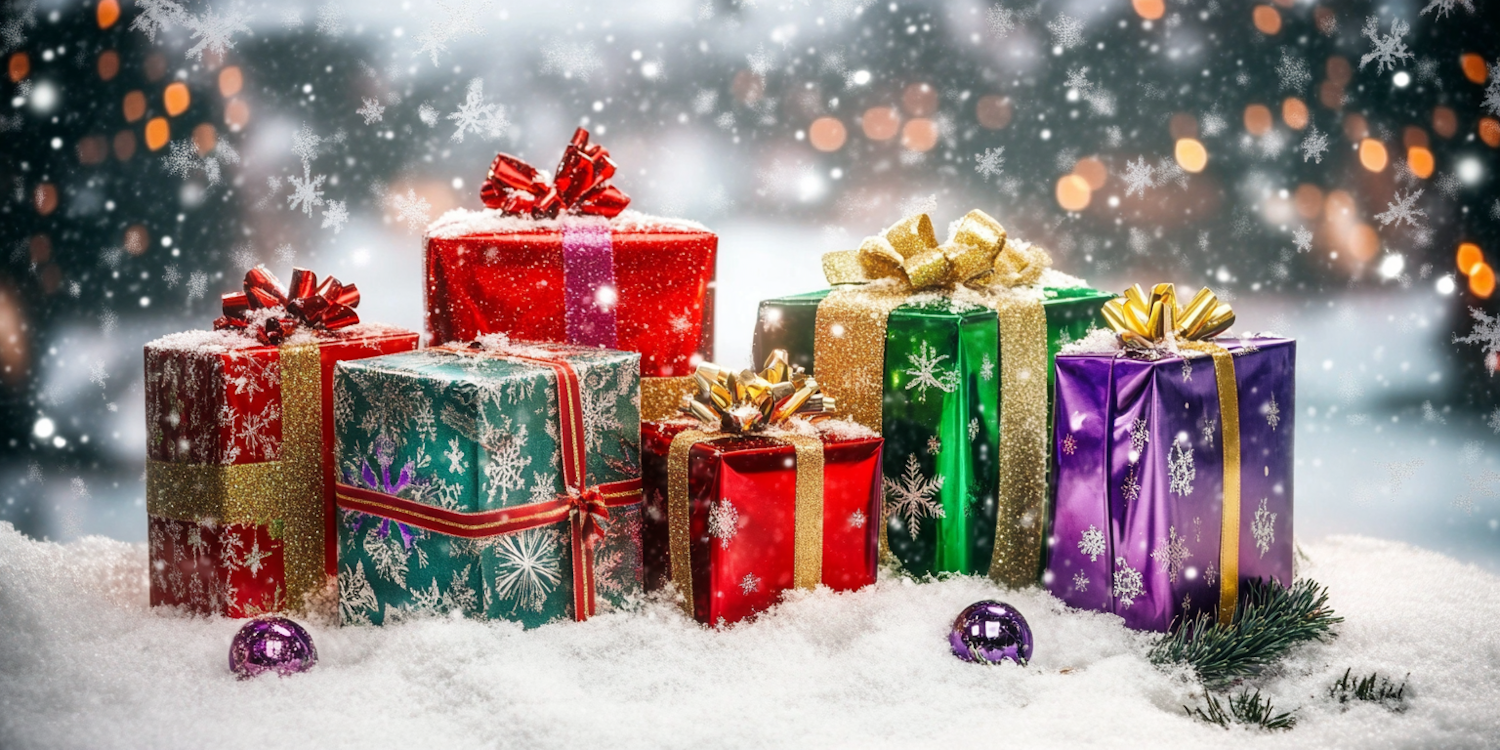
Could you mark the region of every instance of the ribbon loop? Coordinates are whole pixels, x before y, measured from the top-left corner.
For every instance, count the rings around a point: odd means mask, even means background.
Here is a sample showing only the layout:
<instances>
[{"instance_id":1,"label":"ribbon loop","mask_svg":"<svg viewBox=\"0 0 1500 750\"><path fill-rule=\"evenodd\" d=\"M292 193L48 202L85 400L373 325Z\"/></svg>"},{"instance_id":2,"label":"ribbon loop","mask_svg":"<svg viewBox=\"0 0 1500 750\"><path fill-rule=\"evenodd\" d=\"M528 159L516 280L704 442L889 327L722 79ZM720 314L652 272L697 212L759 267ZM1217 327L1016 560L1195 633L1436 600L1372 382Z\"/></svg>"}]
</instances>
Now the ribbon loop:
<instances>
[{"instance_id":1,"label":"ribbon loop","mask_svg":"<svg viewBox=\"0 0 1500 750\"><path fill-rule=\"evenodd\" d=\"M1043 248L1022 243L1008 243L1005 229L996 219L977 209L968 213L954 226L952 238L941 244L937 242L930 218L925 214L917 214L903 219L877 235L865 238L857 251L838 251L823 255L824 275L832 285L861 284L888 278L899 280L912 290L949 288L962 284L981 288L1008 287L1035 284L1052 261Z\"/></svg>"},{"instance_id":2,"label":"ribbon loop","mask_svg":"<svg viewBox=\"0 0 1500 750\"><path fill-rule=\"evenodd\" d=\"M314 272L304 268L294 268L290 287L283 287L279 279L261 264L246 272L243 284L244 291L224 294L221 301L222 316L213 323L216 330L232 328L242 330L250 328L249 312L255 310L282 307L291 315L273 315L265 319L255 334L263 344L278 345L300 325L319 330L331 332L359 323L359 317L353 308L359 304L360 294L355 284L344 285L331 275L320 285Z\"/></svg>"},{"instance_id":3,"label":"ribbon loop","mask_svg":"<svg viewBox=\"0 0 1500 750\"><path fill-rule=\"evenodd\" d=\"M608 182L618 168L606 149L598 144L589 144L589 132L580 126L565 148L552 183L548 183L545 175L519 158L502 153L496 155L481 189L481 199L487 207L510 214L552 218L564 212L611 217L618 215L629 204L630 198Z\"/></svg>"},{"instance_id":4,"label":"ribbon loop","mask_svg":"<svg viewBox=\"0 0 1500 750\"><path fill-rule=\"evenodd\" d=\"M788 353L777 348L769 355L761 372L744 370L737 374L711 362L700 363L693 377L697 388L696 394L682 396L680 411L703 422L708 429L733 434L757 432L767 427L781 425L794 416L814 421L830 416L836 409L836 400L823 394L819 383L800 368L790 365Z\"/></svg>"},{"instance_id":5,"label":"ribbon loop","mask_svg":"<svg viewBox=\"0 0 1500 750\"><path fill-rule=\"evenodd\" d=\"M1206 287L1199 290L1184 308L1179 304L1174 284L1162 283L1154 286L1149 295L1137 284L1127 288L1121 296L1106 303L1102 312L1107 322L1119 335L1125 345L1132 348L1152 348L1165 344L1170 339L1176 341L1209 341L1226 330L1235 322L1235 315L1230 304L1218 300L1215 294Z\"/></svg>"}]
</instances>

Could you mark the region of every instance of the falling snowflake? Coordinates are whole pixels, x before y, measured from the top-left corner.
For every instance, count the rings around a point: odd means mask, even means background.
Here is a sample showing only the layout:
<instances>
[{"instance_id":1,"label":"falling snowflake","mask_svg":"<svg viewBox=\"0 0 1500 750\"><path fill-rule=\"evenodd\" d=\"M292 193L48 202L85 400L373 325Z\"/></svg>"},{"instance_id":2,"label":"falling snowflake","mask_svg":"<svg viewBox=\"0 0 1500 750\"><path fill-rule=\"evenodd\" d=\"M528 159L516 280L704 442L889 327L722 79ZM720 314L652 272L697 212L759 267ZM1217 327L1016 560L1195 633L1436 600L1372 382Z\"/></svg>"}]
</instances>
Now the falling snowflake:
<instances>
[{"instance_id":1,"label":"falling snowflake","mask_svg":"<svg viewBox=\"0 0 1500 750\"><path fill-rule=\"evenodd\" d=\"M988 381L993 380L996 371L995 364L988 354L984 354L982 359L980 371L980 375L983 380Z\"/></svg>"},{"instance_id":2,"label":"falling snowflake","mask_svg":"<svg viewBox=\"0 0 1500 750\"><path fill-rule=\"evenodd\" d=\"M1484 360L1488 369L1493 373L1500 369L1500 316L1493 316L1476 307L1470 307L1470 313L1475 321L1474 327L1468 335L1461 337L1454 337L1453 342L1480 346L1484 352Z\"/></svg>"},{"instance_id":3,"label":"falling snowflake","mask_svg":"<svg viewBox=\"0 0 1500 750\"><path fill-rule=\"evenodd\" d=\"M1004 163L1004 146L989 148L975 156L976 164L975 169L977 173L988 178L997 177L1002 174Z\"/></svg>"},{"instance_id":4,"label":"falling snowflake","mask_svg":"<svg viewBox=\"0 0 1500 750\"><path fill-rule=\"evenodd\" d=\"M175 288L181 281L181 275L180 271L176 265L168 265L164 268L162 278L169 288Z\"/></svg>"},{"instance_id":5,"label":"falling snowflake","mask_svg":"<svg viewBox=\"0 0 1500 750\"><path fill-rule=\"evenodd\" d=\"M1280 411L1273 394L1270 398L1265 408L1266 419L1268 424L1274 432L1278 427L1280 420Z\"/></svg>"},{"instance_id":6,"label":"falling snowflake","mask_svg":"<svg viewBox=\"0 0 1500 750\"><path fill-rule=\"evenodd\" d=\"M543 55L543 72L559 74L566 79L576 78L586 82L592 74L602 70L603 64L591 43L567 43L559 41L548 46Z\"/></svg>"},{"instance_id":7,"label":"falling snowflake","mask_svg":"<svg viewBox=\"0 0 1500 750\"><path fill-rule=\"evenodd\" d=\"M1065 49L1069 49L1085 43L1082 35L1083 25L1081 21L1065 14L1061 14L1045 25L1052 37L1054 45L1059 46Z\"/></svg>"},{"instance_id":8,"label":"falling snowflake","mask_svg":"<svg viewBox=\"0 0 1500 750\"><path fill-rule=\"evenodd\" d=\"M1488 83L1484 92L1484 97L1480 105L1487 109L1492 115L1500 116L1500 60L1488 67Z\"/></svg>"},{"instance_id":9,"label":"falling snowflake","mask_svg":"<svg viewBox=\"0 0 1500 750\"><path fill-rule=\"evenodd\" d=\"M1113 594L1123 606L1128 608L1133 605L1135 598L1142 596L1144 592L1142 578L1140 572L1130 567L1124 557L1116 557L1116 569L1113 576Z\"/></svg>"},{"instance_id":10,"label":"falling snowflake","mask_svg":"<svg viewBox=\"0 0 1500 750\"><path fill-rule=\"evenodd\" d=\"M363 105L356 113L362 116L366 125L382 121L385 108L377 99L370 97L365 97L363 100Z\"/></svg>"},{"instance_id":11,"label":"falling snowflake","mask_svg":"<svg viewBox=\"0 0 1500 750\"><path fill-rule=\"evenodd\" d=\"M1274 523L1277 515L1268 511L1268 498L1262 498L1252 521L1252 534L1259 553L1262 559L1275 539Z\"/></svg>"},{"instance_id":12,"label":"falling snowflake","mask_svg":"<svg viewBox=\"0 0 1500 750\"><path fill-rule=\"evenodd\" d=\"M1500 434L1500 408L1497 408L1489 414L1485 424L1497 434Z\"/></svg>"},{"instance_id":13,"label":"falling snowflake","mask_svg":"<svg viewBox=\"0 0 1500 750\"><path fill-rule=\"evenodd\" d=\"M1083 592L1087 591L1090 579L1081 571L1075 573L1073 580L1073 585L1076 591Z\"/></svg>"},{"instance_id":14,"label":"falling snowflake","mask_svg":"<svg viewBox=\"0 0 1500 750\"><path fill-rule=\"evenodd\" d=\"M1193 556L1191 552L1186 546L1184 537L1179 537L1175 531L1175 526L1169 526L1169 540L1158 540L1156 549L1151 553L1151 557L1159 564L1167 566L1170 583L1176 583L1183 567L1184 561Z\"/></svg>"},{"instance_id":15,"label":"falling snowflake","mask_svg":"<svg viewBox=\"0 0 1500 750\"><path fill-rule=\"evenodd\" d=\"M1190 495L1193 491L1192 483L1196 477L1196 472L1193 448L1189 445L1174 441L1169 453L1170 492L1183 496Z\"/></svg>"},{"instance_id":16,"label":"falling snowflake","mask_svg":"<svg viewBox=\"0 0 1500 750\"><path fill-rule=\"evenodd\" d=\"M1327 134L1320 132L1315 125L1309 125L1309 130L1299 148L1303 152L1304 163L1311 158L1320 165L1322 156L1328 149L1328 139Z\"/></svg>"},{"instance_id":17,"label":"falling snowflake","mask_svg":"<svg viewBox=\"0 0 1500 750\"><path fill-rule=\"evenodd\" d=\"M748 595L759 590L761 581L754 573L747 573L741 581L739 585L743 595Z\"/></svg>"},{"instance_id":18,"label":"falling snowflake","mask_svg":"<svg viewBox=\"0 0 1500 750\"><path fill-rule=\"evenodd\" d=\"M1435 183L1439 190L1446 196L1450 198L1456 198L1459 192L1462 188L1462 183L1455 173L1444 173L1438 177Z\"/></svg>"},{"instance_id":19,"label":"falling snowflake","mask_svg":"<svg viewBox=\"0 0 1500 750\"><path fill-rule=\"evenodd\" d=\"M446 117L456 123L456 129L450 139L457 142L463 142L465 133L470 132L491 138L499 137L508 129L509 124L504 115L503 109L497 104L485 104L483 93L483 79L475 78L468 83L465 100L456 111Z\"/></svg>"},{"instance_id":20,"label":"falling snowflake","mask_svg":"<svg viewBox=\"0 0 1500 750\"><path fill-rule=\"evenodd\" d=\"M1091 524L1089 528L1081 533L1081 537L1077 547L1082 554L1089 555L1091 562L1097 561L1099 555L1105 554L1106 548L1106 541L1101 531Z\"/></svg>"},{"instance_id":21,"label":"falling snowflake","mask_svg":"<svg viewBox=\"0 0 1500 750\"><path fill-rule=\"evenodd\" d=\"M1121 485L1121 493L1126 501L1134 501L1139 498L1141 487L1136 476L1136 467L1132 465L1128 468L1126 476Z\"/></svg>"},{"instance_id":22,"label":"falling snowflake","mask_svg":"<svg viewBox=\"0 0 1500 750\"><path fill-rule=\"evenodd\" d=\"M397 212L397 221L406 221L409 231L417 231L430 222L431 205L423 198L416 195L413 189L408 189L406 195L395 195L391 200L393 206Z\"/></svg>"},{"instance_id":23,"label":"falling snowflake","mask_svg":"<svg viewBox=\"0 0 1500 750\"><path fill-rule=\"evenodd\" d=\"M1434 20L1440 19L1454 10L1455 5L1461 5L1470 13L1476 12L1471 0L1432 0L1420 11L1419 15L1424 15L1431 11L1435 11L1434 16Z\"/></svg>"},{"instance_id":24,"label":"falling snowflake","mask_svg":"<svg viewBox=\"0 0 1500 750\"><path fill-rule=\"evenodd\" d=\"M925 339L920 342L919 350L915 353L906 355L912 368L902 371L913 378L906 385L906 390L917 389L917 401L925 403L928 388L935 388L945 393L952 392L958 387L958 373L952 370L939 372L939 366L942 361L948 359L948 355L937 355L937 351Z\"/></svg>"},{"instance_id":25,"label":"falling snowflake","mask_svg":"<svg viewBox=\"0 0 1500 750\"><path fill-rule=\"evenodd\" d=\"M997 38L1005 38L1016 26L1013 11L1000 5L996 5L986 9L986 25Z\"/></svg>"},{"instance_id":26,"label":"falling snowflake","mask_svg":"<svg viewBox=\"0 0 1500 750\"><path fill-rule=\"evenodd\" d=\"M1130 438L1132 451L1137 454L1141 453L1149 442L1150 436L1149 426L1147 420L1143 417L1135 419L1132 423Z\"/></svg>"},{"instance_id":27,"label":"falling snowflake","mask_svg":"<svg viewBox=\"0 0 1500 750\"><path fill-rule=\"evenodd\" d=\"M549 595L560 583L562 575L562 551L555 531L546 526L499 536L487 545L495 552L495 572L494 591L498 597L514 601L513 609L522 608L535 612L541 612Z\"/></svg>"},{"instance_id":28,"label":"falling snowflake","mask_svg":"<svg viewBox=\"0 0 1500 750\"><path fill-rule=\"evenodd\" d=\"M981 429L980 421L976 418L972 418L968 426L968 433L971 443L977 437Z\"/></svg>"},{"instance_id":29,"label":"falling snowflake","mask_svg":"<svg viewBox=\"0 0 1500 750\"><path fill-rule=\"evenodd\" d=\"M348 214L345 201L328 201L323 213L321 228L333 228L336 235L341 233L341 229L348 220Z\"/></svg>"},{"instance_id":30,"label":"falling snowflake","mask_svg":"<svg viewBox=\"0 0 1500 750\"><path fill-rule=\"evenodd\" d=\"M317 17L316 31L331 36L338 36L344 32L345 9L336 3L331 3L319 9Z\"/></svg>"},{"instance_id":31,"label":"falling snowflake","mask_svg":"<svg viewBox=\"0 0 1500 750\"><path fill-rule=\"evenodd\" d=\"M296 210L301 209L306 216L311 216L314 208L324 204L323 195L321 188L326 179L326 175L310 176L305 166L303 175L300 179L294 175L287 178L294 191L287 197L290 210Z\"/></svg>"},{"instance_id":32,"label":"falling snowflake","mask_svg":"<svg viewBox=\"0 0 1500 750\"><path fill-rule=\"evenodd\" d=\"M1065 436L1061 444L1062 450L1065 455L1073 455L1076 450L1077 442L1075 438L1071 433L1070 435Z\"/></svg>"},{"instance_id":33,"label":"falling snowflake","mask_svg":"<svg viewBox=\"0 0 1500 750\"><path fill-rule=\"evenodd\" d=\"M457 0L451 3L439 0L435 4L441 12L430 14L427 27L416 38L420 45L413 56L430 55L433 65L437 66L439 53L448 51L448 44L461 34L466 33L482 32L477 20L481 10L487 10L488 2L472 2L465 0Z\"/></svg>"},{"instance_id":34,"label":"falling snowflake","mask_svg":"<svg viewBox=\"0 0 1500 750\"><path fill-rule=\"evenodd\" d=\"M1313 233L1304 227L1300 226L1295 230L1293 235L1294 243L1298 252L1309 252L1311 248L1313 237Z\"/></svg>"},{"instance_id":35,"label":"falling snowflake","mask_svg":"<svg viewBox=\"0 0 1500 750\"><path fill-rule=\"evenodd\" d=\"M303 123L299 129L293 135L292 153L300 158L305 171L309 171L311 162L317 157L320 145L324 139L313 131L307 124ZM274 184L271 189L276 190Z\"/></svg>"},{"instance_id":36,"label":"falling snowflake","mask_svg":"<svg viewBox=\"0 0 1500 750\"><path fill-rule=\"evenodd\" d=\"M418 116L420 121L429 127L435 127L440 117L439 113L434 107L426 103L424 103L418 106Z\"/></svg>"},{"instance_id":37,"label":"falling snowflake","mask_svg":"<svg viewBox=\"0 0 1500 750\"><path fill-rule=\"evenodd\" d=\"M177 24L183 23L186 16L184 8L179 4L170 0L136 0L136 6L139 14L132 22L129 29L143 31L151 42L155 42L157 33Z\"/></svg>"},{"instance_id":38,"label":"falling snowflake","mask_svg":"<svg viewBox=\"0 0 1500 750\"><path fill-rule=\"evenodd\" d=\"M1280 79L1280 88L1299 90L1304 88L1313 80L1307 62L1293 55L1289 48L1283 47L1280 50L1281 59L1276 71Z\"/></svg>"},{"instance_id":39,"label":"falling snowflake","mask_svg":"<svg viewBox=\"0 0 1500 750\"><path fill-rule=\"evenodd\" d=\"M930 455L936 455L941 451L942 445L940 438L935 435L928 438L927 447L927 453Z\"/></svg>"},{"instance_id":40,"label":"falling snowflake","mask_svg":"<svg viewBox=\"0 0 1500 750\"><path fill-rule=\"evenodd\" d=\"M1154 168L1146 162L1144 158L1140 158L1133 162L1127 162L1127 169L1123 179L1127 185L1127 197L1138 192L1144 197L1147 188L1155 187Z\"/></svg>"},{"instance_id":41,"label":"falling snowflake","mask_svg":"<svg viewBox=\"0 0 1500 750\"><path fill-rule=\"evenodd\" d=\"M1423 225L1418 222L1419 217L1425 217L1425 211L1415 207L1414 203L1424 192L1420 189L1403 196L1400 191L1395 192L1394 201L1388 203L1387 211L1376 215L1382 226L1393 224L1399 225L1403 222L1412 227L1419 227Z\"/></svg>"},{"instance_id":42,"label":"falling snowflake","mask_svg":"<svg viewBox=\"0 0 1500 750\"><path fill-rule=\"evenodd\" d=\"M233 33L249 33L250 29L246 24L248 16L237 11L231 11L222 15L213 10L207 10L201 16L183 15L182 22L190 31L190 38L199 39L198 43L188 49L185 55L191 59L200 59L205 51L221 56L229 49L234 49Z\"/></svg>"},{"instance_id":43,"label":"falling snowflake","mask_svg":"<svg viewBox=\"0 0 1500 750\"><path fill-rule=\"evenodd\" d=\"M887 515L901 518L913 539L918 535L921 517L946 518L945 510L935 497L943 486L945 477L939 475L929 480L922 476L918 460L914 454L909 454L905 472L898 483L887 477L881 477L886 498Z\"/></svg>"},{"instance_id":44,"label":"falling snowflake","mask_svg":"<svg viewBox=\"0 0 1500 750\"><path fill-rule=\"evenodd\" d=\"M187 285L188 297L188 301L204 298L206 294L208 281L208 276L206 272L200 271L195 271L190 274Z\"/></svg>"},{"instance_id":45,"label":"falling snowflake","mask_svg":"<svg viewBox=\"0 0 1500 750\"><path fill-rule=\"evenodd\" d=\"M1394 69L1398 61L1412 57L1400 39L1409 29L1408 24L1400 19L1392 19L1389 33L1383 36L1379 35L1377 17L1369 15L1360 33L1373 43L1372 51L1362 56L1359 65L1361 70L1371 61L1377 62L1377 72L1382 72L1387 68Z\"/></svg>"},{"instance_id":46,"label":"falling snowflake","mask_svg":"<svg viewBox=\"0 0 1500 750\"><path fill-rule=\"evenodd\" d=\"M710 538L718 539L722 549L728 549L731 541L737 534L739 529L739 516L732 503L727 498L714 503L708 521L708 534Z\"/></svg>"}]
</instances>

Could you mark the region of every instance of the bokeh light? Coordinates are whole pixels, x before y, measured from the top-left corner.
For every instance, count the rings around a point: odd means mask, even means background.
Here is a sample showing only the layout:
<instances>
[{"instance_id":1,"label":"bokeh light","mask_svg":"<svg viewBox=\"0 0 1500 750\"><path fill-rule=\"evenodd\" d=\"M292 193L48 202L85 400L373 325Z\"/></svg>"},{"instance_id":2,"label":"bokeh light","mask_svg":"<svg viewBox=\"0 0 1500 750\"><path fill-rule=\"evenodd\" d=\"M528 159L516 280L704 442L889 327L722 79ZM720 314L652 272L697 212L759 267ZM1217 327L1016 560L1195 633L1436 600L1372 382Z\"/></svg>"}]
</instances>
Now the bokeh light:
<instances>
[{"instance_id":1,"label":"bokeh light","mask_svg":"<svg viewBox=\"0 0 1500 750\"><path fill-rule=\"evenodd\" d=\"M872 140L881 141L888 140L896 136L900 129L900 117L894 107L884 106L876 106L866 110L861 119L861 128L866 137Z\"/></svg>"},{"instance_id":2,"label":"bokeh light","mask_svg":"<svg viewBox=\"0 0 1500 750\"><path fill-rule=\"evenodd\" d=\"M828 152L836 151L843 146L847 138L847 130L841 121L833 117L821 117L811 123L809 130L809 140L812 146L819 151Z\"/></svg>"},{"instance_id":3,"label":"bokeh light","mask_svg":"<svg viewBox=\"0 0 1500 750\"><path fill-rule=\"evenodd\" d=\"M1256 29L1265 34L1272 35L1279 33L1281 26L1281 18L1279 12L1273 7L1269 5L1259 5L1254 8L1252 16Z\"/></svg>"},{"instance_id":4,"label":"bokeh light","mask_svg":"<svg viewBox=\"0 0 1500 750\"><path fill-rule=\"evenodd\" d=\"M1363 167L1372 172L1380 172L1386 168L1388 161L1388 155L1384 144L1374 138L1365 138L1360 142L1359 151L1359 158Z\"/></svg>"},{"instance_id":5,"label":"bokeh light","mask_svg":"<svg viewBox=\"0 0 1500 750\"><path fill-rule=\"evenodd\" d=\"M1056 198L1061 207L1069 211L1081 211L1089 206L1091 199L1091 190L1088 182L1081 176L1074 174L1070 174L1062 177L1058 180L1056 188Z\"/></svg>"},{"instance_id":6,"label":"bokeh light","mask_svg":"<svg viewBox=\"0 0 1500 750\"><path fill-rule=\"evenodd\" d=\"M1192 173L1200 172L1206 165L1208 158L1208 154L1202 143L1192 138L1182 138L1177 141L1175 147L1175 158L1179 165L1186 171Z\"/></svg>"},{"instance_id":7,"label":"bokeh light","mask_svg":"<svg viewBox=\"0 0 1500 750\"><path fill-rule=\"evenodd\" d=\"M152 151L158 150L167 144L170 139L170 127L167 118L158 116L147 122L145 129L145 142L148 149Z\"/></svg>"},{"instance_id":8,"label":"bokeh light","mask_svg":"<svg viewBox=\"0 0 1500 750\"><path fill-rule=\"evenodd\" d=\"M1407 162L1411 172L1419 178L1426 179L1430 177L1434 169L1435 163L1432 153L1427 148L1420 146L1414 146L1408 149Z\"/></svg>"}]
</instances>

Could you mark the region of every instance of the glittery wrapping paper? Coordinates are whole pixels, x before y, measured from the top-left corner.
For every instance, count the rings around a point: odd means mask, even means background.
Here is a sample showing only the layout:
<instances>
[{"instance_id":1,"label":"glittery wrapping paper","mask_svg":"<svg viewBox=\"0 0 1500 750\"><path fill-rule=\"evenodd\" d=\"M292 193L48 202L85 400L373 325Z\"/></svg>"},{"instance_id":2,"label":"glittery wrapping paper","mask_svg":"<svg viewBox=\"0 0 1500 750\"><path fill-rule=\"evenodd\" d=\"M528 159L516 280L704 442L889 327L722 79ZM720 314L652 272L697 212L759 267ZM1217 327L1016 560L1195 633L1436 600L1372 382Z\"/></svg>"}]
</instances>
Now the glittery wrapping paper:
<instances>
[{"instance_id":1,"label":"glittery wrapping paper","mask_svg":"<svg viewBox=\"0 0 1500 750\"><path fill-rule=\"evenodd\" d=\"M152 605L183 605L194 611L241 617L289 608L300 611L309 595L321 589L336 569L336 551L332 544L331 377L336 361L416 348L417 333L398 332L364 336L332 335L322 342L269 347L247 340L240 349L176 347L155 342L145 347L148 433L147 492L148 533L151 543Z\"/></svg>"},{"instance_id":2,"label":"glittery wrapping paper","mask_svg":"<svg viewBox=\"0 0 1500 750\"><path fill-rule=\"evenodd\" d=\"M564 494L559 448L556 374L544 365L492 356L469 356L430 349L423 351L365 360L341 366L337 374L337 464L342 482L445 509L471 513L525 505ZM574 616L572 549L568 521L477 539L467 539L413 527L365 513L343 510L338 515L340 615L344 624L384 624L417 614L458 611L469 617L517 620L529 628ZM639 354L559 344L541 344L536 347L563 355L580 377L588 483L594 485L639 476ZM641 503L611 509L604 538L593 554L597 611L606 611L641 589Z\"/></svg>"},{"instance_id":3,"label":"glittery wrapping paper","mask_svg":"<svg viewBox=\"0 0 1500 750\"><path fill-rule=\"evenodd\" d=\"M879 510L880 438L839 439L792 436L729 435L703 432L691 421L642 423L642 466L646 500L644 547L647 589L656 589L675 582L694 618L708 624L730 624L776 604L784 590L795 587L810 588L820 582L836 590L852 590L874 582L878 560L878 538L875 517ZM819 502L799 502L797 493L820 492ZM687 502L671 503L671 494L683 493Z\"/></svg>"},{"instance_id":4,"label":"glittery wrapping paper","mask_svg":"<svg viewBox=\"0 0 1500 750\"><path fill-rule=\"evenodd\" d=\"M1216 369L1211 356L1167 356L1152 362L1104 353L1057 356L1054 453L1055 481L1045 586L1071 606L1117 613L1133 628L1164 631L1178 618L1216 610L1223 588L1224 426ZM1228 546L1237 549L1238 583L1264 577L1290 585L1293 571L1293 452L1295 429L1295 343L1285 338L1218 339L1233 356L1240 443L1240 513Z\"/></svg>"},{"instance_id":5,"label":"glittery wrapping paper","mask_svg":"<svg viewBox=\"0 0 1500 750\"><path fill-rule=\"evenodd\" d=\"M425 238L427 326L435 344L451 341L468 341L488 333L506 333L517 339L560 342L602 324L601 310L582 311L578 306L592 301L578 289L608 276L612 282L616 301L608 313L615 320L615 348L640 352L643 377L682 377L691 375L696 356L712 360L713 287L717 241L715 234L675 226L615 228L606 232L593 231L611 225L598 218L566 217L561 228ZM576 223L579 237L589 238L588 252L566 241ZM601 234L607 238L612 265L607 274L602 267ZM598 343L595 339L573 343Z\"/></svg>"},{"instance_id":6,"label":"glittery wrapping paper","mask_svg":"<svg viewBox=\"0 0 1500 750\"><path fill-rule=\"evenodd\" d=\"M752 357L762 357L773 348L787 349L792 363L813 372L846 414L851 391L875 397L880 405L880 429L885 440L883 466L886 522L881 529L888 549L906 570L916 575L939 572L990 573L992 568L1001 483L1002 429L1006 393L1000 388L1007 372L1002 322L1018 328L1039 323L1000 301L991 302L1008 316L981 305L957 306L931 293L890 310L883 335L877 336L881 323L875 309L864 314L868 325L854 330L864 352L884 352L880 373L836 386L816 370L815 355L821 305L841 292L825 291L762 301ZM1090 327L1103 324L1097 311L1114 295L1086 288L1048 289L1041 305L1046 324L1047 392L1050 399L1050 360L1064 343L1082 337ZM1040 549L1047 509L1032 506L1005 510L1012 522L1001 533L1034 551L1010 559L1011 566L997 572L1002 581L1020 584L1035 582L1040 571ZM1041 455L1027 459L1023 441L1015 441L1018 465L1027 469L1047 460L1049 437L1041 440ZM1035 369L1039 346L1029 358L1016 356L1009 369L1012 379ZM1048 405L1032 403L1030 412L1045 421L1051 413Z\"/></svg>"}]
</instances>

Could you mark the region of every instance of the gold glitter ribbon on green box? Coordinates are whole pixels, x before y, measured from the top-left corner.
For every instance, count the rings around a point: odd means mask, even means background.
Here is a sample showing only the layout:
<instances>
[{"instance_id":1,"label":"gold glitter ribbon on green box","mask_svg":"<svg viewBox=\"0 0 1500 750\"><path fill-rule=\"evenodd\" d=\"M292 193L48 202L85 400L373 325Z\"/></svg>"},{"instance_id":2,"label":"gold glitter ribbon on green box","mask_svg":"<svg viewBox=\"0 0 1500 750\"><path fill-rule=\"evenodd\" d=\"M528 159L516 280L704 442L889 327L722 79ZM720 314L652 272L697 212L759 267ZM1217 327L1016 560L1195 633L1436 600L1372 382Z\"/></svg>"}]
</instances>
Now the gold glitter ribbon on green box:
<instances>
[{"instance_id":1,"label":"gold glitter ribbon on green box","mask_svg":"<svg viewBox=\"0 0 1500 750\"><path fill-rule=\"evenodd\" d=\"M818 305L813 356L825 389L838 396L842 411L878 433L882 428L887 319L893 311L921 292L962 292L967 300L996 310L1002 340L999 481L1000 490L990 577L1006 585L1018 586L1034 584L1041 559L1046 496L1046 467L1050 439L1047 409L1047 322L1041 296L1029 293L1052 263L1049 255L1039 246L1008 242L1004 226L984 212L974 209L959 221L949 242L938 244L928 215L909 216L878 235L866 238L858 250L829 253L823 257L824 274L835 289ZM882 523L882 551L889 551L886 525Z\"/></svg>"}]
</instances>

